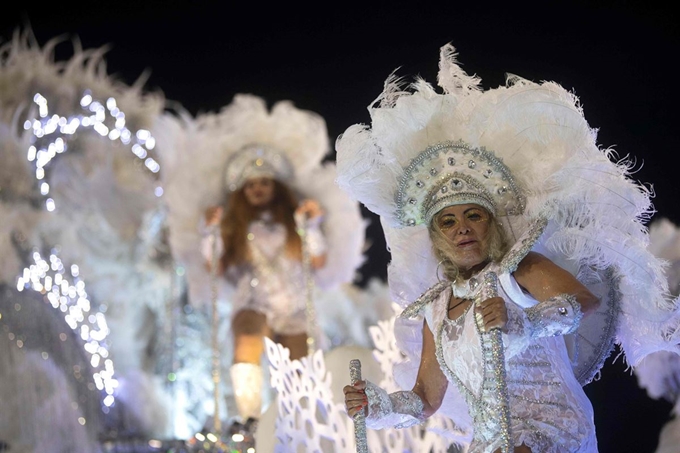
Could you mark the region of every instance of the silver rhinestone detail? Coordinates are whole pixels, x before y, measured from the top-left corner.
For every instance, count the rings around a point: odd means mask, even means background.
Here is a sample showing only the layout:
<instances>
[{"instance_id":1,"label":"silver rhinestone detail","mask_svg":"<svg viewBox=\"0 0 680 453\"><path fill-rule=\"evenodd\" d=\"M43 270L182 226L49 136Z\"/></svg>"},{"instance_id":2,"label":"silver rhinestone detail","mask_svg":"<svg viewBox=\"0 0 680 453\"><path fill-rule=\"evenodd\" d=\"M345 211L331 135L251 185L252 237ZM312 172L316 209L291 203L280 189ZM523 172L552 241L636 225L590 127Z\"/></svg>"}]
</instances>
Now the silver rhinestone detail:
<instances>
[{"instance_id":1,"label":"silver rhinestone detail","mask_svg":"<svg viewBox=\"0 0 680 453\"><path fill-rule=\"evenodd\" d=\"M452 166L456 164L456 161L454 157L449 157L448 160L447 159L449 165Z\"/></svg>"},{"instance_id":2,"label":"silver rhinestone detail","mask_svg":"<svg viewBox=\"0 0 680 453\"><path fill-rule=\"evenodd\" d=\"M468 163L468 167L471 169L474 169L476 166L476 162L474 160L470 160Z\"/></svg>"}]
</instances>

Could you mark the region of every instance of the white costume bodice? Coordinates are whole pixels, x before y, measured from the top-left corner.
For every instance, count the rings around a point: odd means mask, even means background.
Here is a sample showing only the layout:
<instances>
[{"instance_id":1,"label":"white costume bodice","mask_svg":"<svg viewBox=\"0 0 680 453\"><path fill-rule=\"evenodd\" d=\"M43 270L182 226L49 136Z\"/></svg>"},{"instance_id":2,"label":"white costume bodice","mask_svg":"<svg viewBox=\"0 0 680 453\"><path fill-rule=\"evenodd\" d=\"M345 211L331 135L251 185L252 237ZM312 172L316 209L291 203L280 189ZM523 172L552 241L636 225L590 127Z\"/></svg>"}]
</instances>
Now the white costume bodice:
<instances>
[{"instance_id":1,"label":"white costume bodice","mask_svg":"<svg viewBox=\"0 0 680 453\"><path fill-rule=\"evenodd\" d=\"M273 331L282 334L298 334L306 331L305 298L305 282L301 261L290 258L285 252L286 238L285 225L258 220L251 222L248 232L248 243L252 261L250 265L241 267L237 280L237 288L233 303L234 314L243 309L251 309L265 314Z\"/></svg>"},{"instance_id":2,"label":"white costume bodice","mask_svg":"<svg viewBox=\"0 0 680 453\"><path fill-rule=\"evenodd\" d=\"M592 406L573 374L563 337L530 338L524 331L519 311L538 302L523 292L511 274L499 274L498 293L505 300L508 311L508 333L503 335L506 375L511 417L511 431L515 447L524 444L536 452L592 453L597 451ZM428 325L434 335L439 363L450 384L454 384L465 399L474 424L474 437L468 453L492 452L501 446L497 413L497 396L490 390L493 386L483 378L490 375L482 346L482 335L475 322L473 304L457 319L449 320L447 312L453 290L458 297L482 301L481 283L471 288L447 288L431 303L426 306L424 312Z\"/></svg>"}]
</instances>

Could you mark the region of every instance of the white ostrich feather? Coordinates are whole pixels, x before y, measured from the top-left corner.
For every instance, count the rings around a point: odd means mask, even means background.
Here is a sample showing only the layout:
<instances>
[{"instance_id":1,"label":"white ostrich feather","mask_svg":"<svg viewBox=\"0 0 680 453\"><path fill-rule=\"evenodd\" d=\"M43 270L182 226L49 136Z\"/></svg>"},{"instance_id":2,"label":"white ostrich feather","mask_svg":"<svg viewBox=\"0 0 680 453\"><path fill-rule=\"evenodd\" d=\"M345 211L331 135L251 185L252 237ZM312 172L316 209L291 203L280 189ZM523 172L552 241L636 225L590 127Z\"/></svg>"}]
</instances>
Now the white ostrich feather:
<instances>
[{"instance_id":1,"label":"white ostrich feather","mask_svg":"<svg viewBox=\"0 0 680 453\"><path fill-rule=\"evenodd\" d=\"M53 49L65 39L61 38L53 38L41 48L30 30L21 31L17 28L11 40L0 46L0 119L6 123L11 123L12 115L21 110L25 111L30 109L34 94L39 93L47 98L51 109L60 113L79 110L80 101L85 91L91 91L93 98L105 101L110 97L114 97L118 105L126 114L126 121L137 128L150 128L150 120L163 108L164 100L161 93L143 93L142 88L145 76L141 77L130 86L116 79L107 73L104 55L108 49L104 47L97 49L83 49L78 41L72 41L73 55L68 61L55 61Z\"/></svg>"}]
</instances>

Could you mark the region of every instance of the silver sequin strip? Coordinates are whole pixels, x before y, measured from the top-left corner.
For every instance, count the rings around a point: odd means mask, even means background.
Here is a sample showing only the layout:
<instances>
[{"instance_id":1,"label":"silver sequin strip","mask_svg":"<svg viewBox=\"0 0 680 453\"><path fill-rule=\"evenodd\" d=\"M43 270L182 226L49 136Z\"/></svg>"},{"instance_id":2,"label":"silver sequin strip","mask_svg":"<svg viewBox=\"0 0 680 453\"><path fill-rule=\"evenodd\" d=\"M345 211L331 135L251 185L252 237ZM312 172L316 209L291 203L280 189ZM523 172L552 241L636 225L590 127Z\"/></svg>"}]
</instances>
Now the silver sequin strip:
<instances>
[{"instance_id":1,"label":"silver sequin strip","mask_svg":"<svg viewBox=\"0 0 680 453\"><path fill-rule=\"evenodd\" d=\"M500 434L502 442L501 453L510 453L513 446L512 441L510 418L509 397L506 379L505 361L502 336L500 329L493 329L487 334L490 340L487 346L483 341L482 346L483 350L490 345L491 364L495 385L494 393L499 404L500 418ZM498 279L496 273L490 272L484 275L485 294L484 298L498 297ZM489 352L488 350L483 352L486 356Z\"/></svg>"},{"instance_id":2,"label":"silver sequin strip","mask_svg":"<svg viewBox=\"0 0 680 453\"><path fill-rule=\"evenodd\" d=\"M548 222L546 218L540 217L533 221L528 230L524 233L520 239L504 257L501 262L500 267L503 272L512 273L516 271L518 265L526 256L533 247L542 234L546 227Z\"/></svg>"},{"instance_id":3,"label":"silver sequin strip","mask_svg":"<svg viewBox=\"0 0 680 453\"><path fill-rule=\"evenodd\" d=\"M442 291L450 285L450 282L443 281L438 283L429 289L413 302L404 309L400 315L401 318L406 319L411 319L417 317L425 306L437 298L438 298Z\"/></svg>"}]
</instances>

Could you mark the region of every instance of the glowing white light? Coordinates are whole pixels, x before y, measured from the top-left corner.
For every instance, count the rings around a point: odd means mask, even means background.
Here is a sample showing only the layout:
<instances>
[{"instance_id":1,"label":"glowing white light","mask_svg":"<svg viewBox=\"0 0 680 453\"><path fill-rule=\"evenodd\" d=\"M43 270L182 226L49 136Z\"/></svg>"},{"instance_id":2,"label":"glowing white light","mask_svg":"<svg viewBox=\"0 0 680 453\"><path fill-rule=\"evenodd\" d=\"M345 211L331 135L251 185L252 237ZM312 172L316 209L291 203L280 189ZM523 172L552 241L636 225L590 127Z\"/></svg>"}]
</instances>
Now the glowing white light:
<instances>
[{"instance_id":1,"label":"glowing white light","mask_svg":"<svg viewBox=\"0 0 680 453\"><path fill-rule=\"evenodd\" d=\"M109 133L109 129L102 123L100 122L96 122L93 127L100 135L105 136Z\"/></svg>"},{"instance_id":2,"label":"glowing white light","mask_svg":"<svg viewBox=\"0 0 680 453\"><path fill-rule=\"evenodd\" d=\"M46 209L51 212L55 210L55 204L53 199L49 198L46 201Z\"/></svg>"},{"instance_id":3,"label":"glowing white light","mask_svg":"<svg viewBox=\"0 0 680 453\"><path fill-rule=\"evenodd\" d=\"M157 186L154 190L154 193L156 197L160 197L163 195L164 191L162 187L161 186Z\"/></svg>"},{"instance_id":4,"label":"glowing white light","mask_svg":"<svg viewBox=\"0 0 680 453\"><path fill-rule=\"evenodd\" d=\"M152 150L155 146L156 143L154 138L153 137L149 137L145 142L145 146L148 150Z\"/></svg>"},{"instance_id":5,"label":"glowing white light","mask_svg":"<svg viewBox=\"0 0 680 453\"><path fill-rule=\"evenodd\" d=\"M205 441L206 438L200 433L196 433L195 436L195 438L202 442Z\"/></svg>"},{"instance_id":6,"label":"glowing white light","mask_svg":"<svg viewBox=\"0 0 680 453\"><path fill-rule=\"evenodd\" d=\"M113 395L107 395L103 400L103 404L107 407L108 407L112 406L114 402L114 398Z\"/></svg>"},{"instance_id":7,"label":"glowing white light","mask_svg":"<svg viewBox=\"0 0 680 453\"><path fill-rule=\"evenodd\" d=\"M40 180L44 179L45 174L43 168L36 168L36 179Z\"/></svg>"},{"instance_id":8,"label":"glowing white light","mask_svg":"<svg viewBox=\"0 0 680 453\"><path fill-rule=\"evenodd\" d=\"M45 182L43 182L40 187L41 194L43 195L47 195L49 192L49 184Z\"/></svg>"},{"instance_id":9,"label":"glowing white light","mask_svg":"<svg viewBox=\"0 0 680 453\"><path fill-rule=\"evenodd\" d=\"M145 166L150 170L155 173L157 173L160 169L160 165L152 158L150 157L145 160Z\"/></svg>"},{"instance_id":10,"label":"glowing white light","mask_svg":"<svg viewBox=\"0 0 680 453\"><path fill-rule=\"evenodd\" d=\"M137 131L136 136L139 140L143 142L149 139L151 136L150 132L147 130L141 129Z\"/></svg>"},{"instance_id":11,"label":"glowing white light","mask_svg":"<svg viewBox=\"0 0 680 453\"><path fill-rule=\"evenodd\" d=\"M159 440L155 440L151 439L153 440L149 440L148 445L152 448L161 448L162 446L162 442Z\"/></svg>"},{"instance_id":12,"label":"glowing white light","mask_svg":"<svg viewBox=\"0 0 680 453\"><path fill-rule=\"evenodd\" d=\"M82 99L81 98L80 105L83 107L87 107L92 101L92 96L89 94L85 94Z\"/></svg>"},{"instance_id":13,"label":"glowing white light","mask_svg":"<svg viewBox=\"0 0 680 453\"><path fill-rule=\"evenodd\" d=\"M138 144L136 144L131 147L132 152L138 157L142 159L146 157L147 153L145 149L141 146Z\"/></svg>"},{"instance_id":14,"label":"glowing white light","mask_svg":"<svg viewBox=\"0 0 680 453\"><path fill-rule=\"evenodd\" d=\"M238 433L232 435L232 441L239 443L244 441L244 437L242 434Z\"/></svg>"},{"instance_id":15,"label":"glowing white light","mask_svg":"<svg viewBox=\"0 0 680 453\"><path fill-rule=\"evenodd\" d=\"M28 150L27 157L28 161L32 161L35 160L37 151L35 147L36 146L30 146Z\"/></svg>"}]
</instances>

